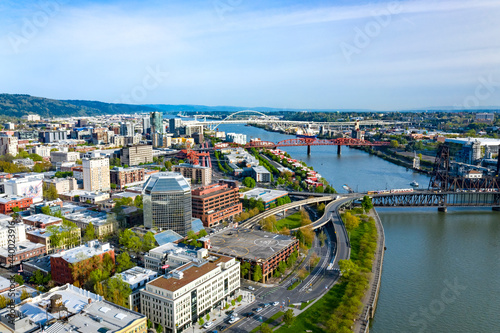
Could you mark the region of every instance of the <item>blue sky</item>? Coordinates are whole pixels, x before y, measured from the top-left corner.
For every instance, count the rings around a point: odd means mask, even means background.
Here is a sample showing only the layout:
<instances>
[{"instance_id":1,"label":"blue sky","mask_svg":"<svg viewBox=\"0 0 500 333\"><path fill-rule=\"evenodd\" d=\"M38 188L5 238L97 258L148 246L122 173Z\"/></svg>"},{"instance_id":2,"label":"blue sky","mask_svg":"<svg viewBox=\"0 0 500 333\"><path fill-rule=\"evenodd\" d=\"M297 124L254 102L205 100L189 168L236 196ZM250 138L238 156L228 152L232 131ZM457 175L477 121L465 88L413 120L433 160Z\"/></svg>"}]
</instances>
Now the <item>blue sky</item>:
<instances>
[{"instance_id":1,"label":"blue sky","mask_svg":"<svg viewBox=\"0 0 500 333\"><path fill-rule=\"evenodd\" d=\"M395 110L439 106L468 107L500 105L500 2L496 0L412 1L266 1L232 0L182 1L88 1L44 0L40 1L1 1L0 9L0 92L17 93L60 99L81 99L140 104L187 104L255 106L308 109L313 108Z\"/></svg>"}]
</instances>

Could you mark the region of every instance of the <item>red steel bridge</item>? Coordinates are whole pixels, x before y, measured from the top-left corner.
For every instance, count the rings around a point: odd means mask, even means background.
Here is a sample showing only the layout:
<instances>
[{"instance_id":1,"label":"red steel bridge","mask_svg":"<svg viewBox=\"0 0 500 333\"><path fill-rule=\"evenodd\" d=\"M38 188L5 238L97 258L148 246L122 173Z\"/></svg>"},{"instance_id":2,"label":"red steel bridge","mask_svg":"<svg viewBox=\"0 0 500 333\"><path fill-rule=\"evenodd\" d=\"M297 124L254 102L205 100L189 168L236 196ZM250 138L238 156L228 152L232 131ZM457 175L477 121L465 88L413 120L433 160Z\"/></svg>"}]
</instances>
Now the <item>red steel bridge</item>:
<instances>
[{"instance_id":1,"label":"red steel bridge","mask_svg":"<svg viewBox=\"0 0 500 333\"><path fill-rule=\"evenodd\" d=\"M218 150L225 148L233 148L237 147L248 148L269 148L274 149L280 147L308 146L308 154L310 154L310 146L338 146L337 154L341 154L341 146L388 146L391 142L381 141L375 141L373 142L365 140L350 138L324 139L310 138L295 138L293 139L289 139L277 142L255 140L246 144L228 143L217 143L213 149Z\"/></svg>"}]
</instances>

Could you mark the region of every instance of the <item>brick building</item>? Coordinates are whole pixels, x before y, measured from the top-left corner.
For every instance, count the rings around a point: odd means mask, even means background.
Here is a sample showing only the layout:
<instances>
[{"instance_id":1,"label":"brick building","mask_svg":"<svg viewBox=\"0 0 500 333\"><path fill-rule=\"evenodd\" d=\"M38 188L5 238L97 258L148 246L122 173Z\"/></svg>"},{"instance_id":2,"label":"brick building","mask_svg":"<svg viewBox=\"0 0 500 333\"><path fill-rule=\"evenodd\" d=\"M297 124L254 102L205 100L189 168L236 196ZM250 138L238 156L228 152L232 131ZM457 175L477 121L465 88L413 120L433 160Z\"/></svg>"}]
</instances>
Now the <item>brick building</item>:
<instances>
[{"instance_id":1,"label":"brick building","mask_svg":"<svg viewBox=\"0 0 500 333\"><path fill-rule=\"evenodd\" d=\"M30 207L33 203L33 198L29 197L23 197L15 195L1 195L0 198L0 212L1 214L5 214L12 213L14 207L18 207L22 210Z\"/></svg>"},{"instance_id":2,"label":"brick building","mask_svg":"<svg viewBox=\"0 0 500 333\"><path fill-rule=\"evenodd\" d=\"M16 244L15 253L13 262L7 247L0 248L0 265L7 267L18 264L22 262L31 258L40 256L46 253L46 247L42 244L34 243L30 241L23 241Z\"/></svg>"},{"instance_id":3,"label":"brick building","mask_svg":"<svg viewBox=\"0 0 500 333\"><path fill-rule=\"evenodd\" d=\"M117 185L117 189L123 189L123 187L129 184L135 185L137 183L144 182L145 178L145 170L141 168L132 168L114 167L110 172L110 182Z\"/></svg>"},{"instance_id":4,"label":"brick building","mask_svg":"<svg viewBox=\"0 0 500 333\"><path fill-rule=\"evenodd\" d=\"M239 199L239 187L235 184L227 184L220 182L219 184L215 184L199 188L192 190L192 213L193 217L199 218L205 227L211 227L242 212L242 204Z\"/></svg>"},{"instance_id":5,"label":"brick building","mask_svg":"<svg viewBox=\"0 0 500 333\"><path fill-rule=\"evenodd\" d=\"M89 275L84 270L91 271L93 266L85 264L97 255L102 260L105 254L109 253L114 263L115 259L114 249L111 248L109 243L103 244L96 240L93 240L84 245L55 254L51 255L51 273L54 281L61 284L70 283L74 283L72 272L74 266L77 264L80 275ZM45 248L42 244L38 244Z\"/></svg>"}]
</instances>

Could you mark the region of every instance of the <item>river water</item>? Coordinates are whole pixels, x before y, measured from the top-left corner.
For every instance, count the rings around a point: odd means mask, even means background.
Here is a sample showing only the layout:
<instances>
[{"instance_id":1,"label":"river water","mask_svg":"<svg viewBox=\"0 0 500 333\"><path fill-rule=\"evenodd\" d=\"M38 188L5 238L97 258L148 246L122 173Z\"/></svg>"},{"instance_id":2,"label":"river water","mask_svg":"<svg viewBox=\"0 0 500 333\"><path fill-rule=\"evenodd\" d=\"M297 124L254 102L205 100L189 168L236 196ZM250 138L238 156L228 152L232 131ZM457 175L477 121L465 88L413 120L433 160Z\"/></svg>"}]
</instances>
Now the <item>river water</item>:
<instances>
[{"instance_id":1,"label":"river water","mask_svg":"<svg viewBox=\"0 0 500 333\"><path fill-rule=\"evenodd\" d=\"M438 213L436 209L421 209L399 208L399 209L378 209L385 231L387 248L383 268L381 289L376 314L369 332L375 333L398 332L500 332L500 213L485 209L474 210L466 209L449 209L447 213ZM415 180L424 188L428 187L429 178L360 151L343 147L340 157L335 146L311 146L311 155L307 156L307 147L291 147L285 149L294 158L304 161L322 175L338 192L344 192L341 185L346 184L357 191L391 188L409 188L410 181ZM294 137L241 125L221 125L219 130L246 134L248 139L257 138L274 142Z\"/></svg>"}]
</instances>

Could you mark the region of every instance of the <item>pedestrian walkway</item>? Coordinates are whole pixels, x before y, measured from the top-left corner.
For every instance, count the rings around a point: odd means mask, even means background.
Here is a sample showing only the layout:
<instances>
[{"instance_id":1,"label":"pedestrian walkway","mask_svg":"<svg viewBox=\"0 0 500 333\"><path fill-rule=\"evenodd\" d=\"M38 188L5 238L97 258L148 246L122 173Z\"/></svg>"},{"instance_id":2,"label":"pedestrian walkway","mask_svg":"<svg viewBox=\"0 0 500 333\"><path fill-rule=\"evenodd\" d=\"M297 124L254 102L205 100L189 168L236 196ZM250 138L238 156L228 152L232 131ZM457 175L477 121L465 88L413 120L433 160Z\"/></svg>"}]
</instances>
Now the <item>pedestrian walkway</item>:
<instances>
[{"instance_id":1,"label":"pedestrian walkway","mask_svg":"<svg viewBox=\"0 0 500 333\"><path fill-rule=\"evenodd\" d=\"M210 322L213 324L210 327L204 328L200 325L197 322L192 329L193 333L202 333L210 332L214 330L220 331L216 328L222 325L226 328L231 325L227 323L228 317L225 312L233 310L238 314L239 318L241 318L243 313L248 312L247 308L251 309L251 305L255 302L255 296L252 292L244 290L240 290L234 297L228 300L229 308L224 310L225 303L222 304L222 308L217 308L213 310L209 313L209 321L206 320L206 314L204 318L203 317L205 323ZM236 301L239 295L243 296L241 302ZM235 300L235 304L233 307L230 303L233 298ZM188 329L187 332L191 332Z\"/></svg>"}]
</instances>

